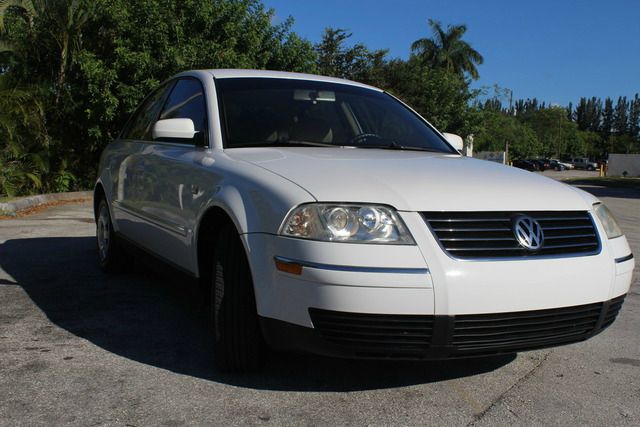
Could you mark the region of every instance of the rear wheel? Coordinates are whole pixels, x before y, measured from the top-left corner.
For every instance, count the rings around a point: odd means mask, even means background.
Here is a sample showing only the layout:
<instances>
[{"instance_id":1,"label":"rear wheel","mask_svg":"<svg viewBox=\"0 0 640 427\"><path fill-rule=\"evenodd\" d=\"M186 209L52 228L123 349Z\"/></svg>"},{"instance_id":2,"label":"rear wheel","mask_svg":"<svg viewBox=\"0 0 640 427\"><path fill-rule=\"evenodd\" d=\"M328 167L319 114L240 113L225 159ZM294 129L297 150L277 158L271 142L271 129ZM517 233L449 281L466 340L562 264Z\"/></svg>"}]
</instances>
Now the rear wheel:
<instances>
[{"instance_id":1,"label":"rear wheel","mask_svg":"<svg viewBox=\"0 0 640 427\"><path fill-rule=\"evenodd\" d=\"M102 199L99 203L98 208L98 215L96 221L96 239L100 266L105 272L112 273L120 272L126 269L128 262L123 248L118 238L114 232L108 206L106 200Z\"/></svg>"},{"instance_id":2,"label":"rear wheel","mask_svg":"<svg viewBox=\"0 0 640 427\"><path fill-rule=\"evenodd\" d=\"M215 345L214 351L216 364L219 369L226 371L240 372L256 370L262 366L266 350L259 324L250 270L245 251L234 227L228 226L220 231L215 246L213 264L211 298L211 319L214 331Z\"/></svg>"}]
</instances>

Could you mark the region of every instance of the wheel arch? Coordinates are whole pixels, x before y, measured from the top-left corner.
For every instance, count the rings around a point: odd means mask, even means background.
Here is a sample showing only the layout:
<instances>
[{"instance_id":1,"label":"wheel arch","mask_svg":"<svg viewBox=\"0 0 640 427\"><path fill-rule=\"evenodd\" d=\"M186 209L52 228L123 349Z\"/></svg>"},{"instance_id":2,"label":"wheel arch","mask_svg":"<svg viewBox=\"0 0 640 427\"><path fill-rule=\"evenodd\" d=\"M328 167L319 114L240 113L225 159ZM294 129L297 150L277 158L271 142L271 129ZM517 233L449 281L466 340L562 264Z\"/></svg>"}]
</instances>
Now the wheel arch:
<instances>
[{"instance_id":1,"label":"wheel arch","mask_svg":"<svg viewBox=\"0 0 640 427\"><path fill-rule=\"evenodd\" d=\"M199 220L194 235L195 239L194 244L197 264L196 267L196 274L202 279L206 279L211 272L211 265L215 242L221 229L226 226L232 226L240 234L239 228L236 221L226 208L218 204L213 204L204 211Z\"/></svg>"}]
</instances>

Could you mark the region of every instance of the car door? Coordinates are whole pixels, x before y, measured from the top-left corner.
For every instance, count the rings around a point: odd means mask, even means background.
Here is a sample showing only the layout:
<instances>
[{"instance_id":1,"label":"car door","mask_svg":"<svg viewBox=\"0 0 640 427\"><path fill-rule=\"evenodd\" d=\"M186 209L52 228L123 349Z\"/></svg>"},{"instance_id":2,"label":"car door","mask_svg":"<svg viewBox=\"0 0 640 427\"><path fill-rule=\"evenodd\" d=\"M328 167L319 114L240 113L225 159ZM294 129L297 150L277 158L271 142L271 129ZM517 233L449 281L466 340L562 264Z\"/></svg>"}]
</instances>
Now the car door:
<instances>
[{"instance_id":1,"label":"car door","mask_svg":"<svg viewBox=\"0 0 640 427\"><path fill-rule=\"evenodd\" d=\"M158 120L181 118L187 118L193 121L196 134L192 140L167 141L155 140L147 144L140 154L144 172L144 199L141 213L146 224L147 231L141 236L143 245L156 254L178 267L194 273L196 268L190 245L191 245L197 214L205 201L203 196L205 188L209 188L215 180L202 162L208 141L207 104L203 87L197 78L184 77L176 80L158 116Z\"/></svg>"},{"instance_id":2,"label":"car door","mask_svg":"<svg viewBox=\"0 0 640 427\"><path fill-rule=\"evenodd\" d=\"M146 154L152 141L152 128L175 82L175 80L159 87L143 100L125 127L120 136L110 147L112 153L109 167L111 178L112 187L111 191L112 197L111 201L114 219L119 233L124 238L137 244L144 245L145 237L151 231L144 214L149 197L150 185L150 180L146 170Z\"/></svg>"}]
</instances>

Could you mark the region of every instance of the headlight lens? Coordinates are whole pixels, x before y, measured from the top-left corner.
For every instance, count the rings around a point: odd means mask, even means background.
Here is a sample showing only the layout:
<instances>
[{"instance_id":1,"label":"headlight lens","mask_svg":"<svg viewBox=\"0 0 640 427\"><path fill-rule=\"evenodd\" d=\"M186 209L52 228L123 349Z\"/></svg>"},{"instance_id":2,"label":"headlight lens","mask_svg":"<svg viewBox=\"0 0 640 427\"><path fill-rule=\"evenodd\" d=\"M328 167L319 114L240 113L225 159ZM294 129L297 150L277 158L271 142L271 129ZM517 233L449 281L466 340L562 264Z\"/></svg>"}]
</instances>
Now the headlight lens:
<instances>
[{"instance_id":1,"label":"headlight lens","mask_svg":"<svg viewBox=\"0 0 640 427\"><path fill-rule=\"evenodd\" d=\"M294 209L288 216L283 223L280 230L281 235L315 240L345 242L397 244L416 244L401 219L393 209L389 207L374 205L332 204L314 203L300 206Z\"/></svg>"},{"instance_id":2,"label":"headlight lens","mask_svg":"<svg viewBox=\"0 0 640 427\"><path fill-rule=\"evenodd\" d=\"M605 205L601 203L593 204L594 210L596 215L600 221L609 239L619 237L623 235L623 233L616 221L613 215Z\"/></svg>"}]
</instances>

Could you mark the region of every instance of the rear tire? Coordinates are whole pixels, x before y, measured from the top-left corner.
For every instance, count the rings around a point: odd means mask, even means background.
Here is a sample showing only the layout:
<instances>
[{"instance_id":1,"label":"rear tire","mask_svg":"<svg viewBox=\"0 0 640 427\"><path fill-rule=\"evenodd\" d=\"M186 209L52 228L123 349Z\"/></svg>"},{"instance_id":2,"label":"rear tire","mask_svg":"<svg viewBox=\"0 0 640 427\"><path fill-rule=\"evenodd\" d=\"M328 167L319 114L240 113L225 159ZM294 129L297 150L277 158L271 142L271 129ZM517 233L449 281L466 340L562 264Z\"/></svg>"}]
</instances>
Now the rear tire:
<instances>
[{"instance_id":1,"label":"rear tire","mask_svg":"<svg viewBox=\"0 0 640 427\"><path fill-rule=\"evenodd\" d=\"M252 280L249 266L244 248L235 228L231 226L225 226L220 232L216 241L214 252L211 297L211 319L214 332L215 345L214 349L215 363L220 370L234 372L244 372L257 370L263 365L266 351L266 347L261 331L258 319Z\"/></svg>"},{"instance_id":2,"label":"rear tire","mask_svg":"<svg viewBox=\"0 0 640 427\"><path fill-rule=\"evenodd\" d=\"M125 271L129 265L129 261L120 240L114 231L108 205L104 198L99 201L96 222L96 240L100 266L106 273L117 273Z\"/></svg>"}]
</instances>

